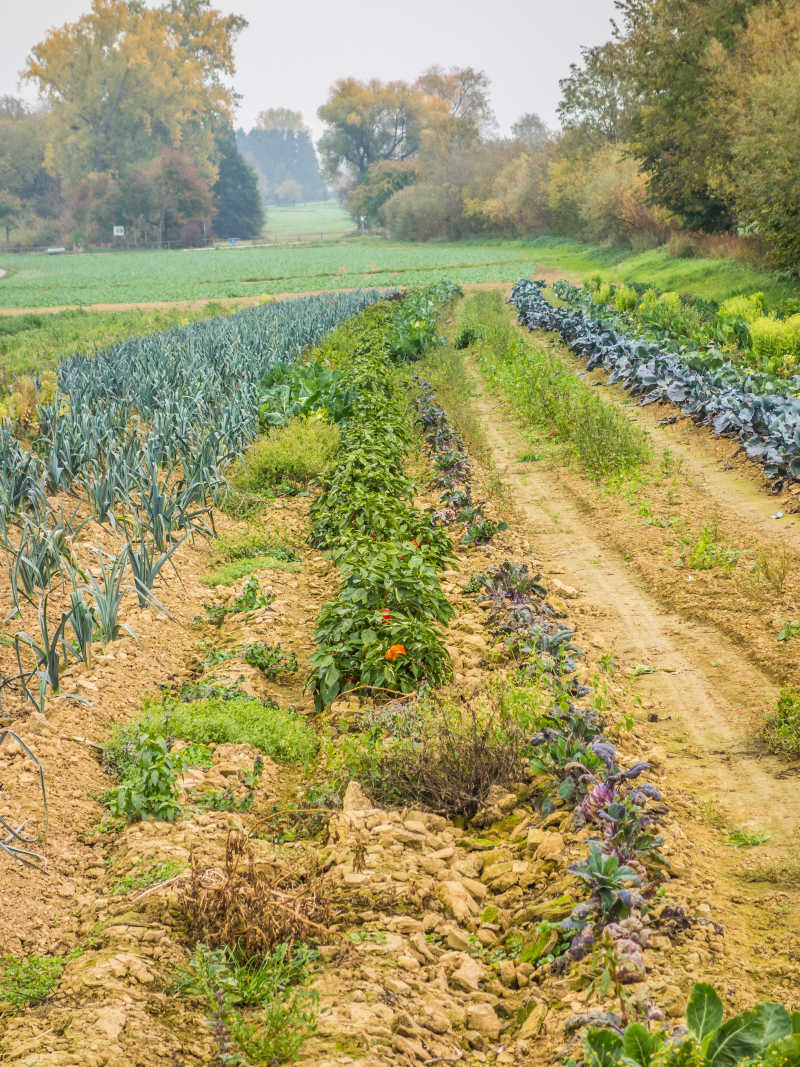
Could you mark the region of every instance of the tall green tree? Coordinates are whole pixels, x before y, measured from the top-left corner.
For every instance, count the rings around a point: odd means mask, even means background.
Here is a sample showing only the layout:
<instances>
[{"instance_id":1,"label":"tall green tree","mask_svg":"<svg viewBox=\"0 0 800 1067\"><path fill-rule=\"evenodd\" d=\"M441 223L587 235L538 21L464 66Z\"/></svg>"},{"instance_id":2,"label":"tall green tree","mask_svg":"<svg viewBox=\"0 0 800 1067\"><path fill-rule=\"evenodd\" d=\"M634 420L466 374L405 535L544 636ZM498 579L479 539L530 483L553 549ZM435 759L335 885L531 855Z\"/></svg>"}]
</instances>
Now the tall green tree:
<instances>
[{"instance_id":1,"label":"tall green tree","mask_svg":"<svg viewBox=\"0 0 800 1067\"><path fill-rule=\"evenodd\" d=\"M800 3L770 2L750 11L747 28L732 51L715 45L708 65L715 78L714 103L719 124L726 129L729 147L727 167L717 176L721 194L735 206L739 223L768 242L775 264L800 274L800 143L797 126L800 115Z\"/></svg>"},{"instance_id":2,"label":"tall green tree","mask_svg":"<svg viewBox=\"0 0 800 1067\"><path fill-rule=\"evenodd\" d=\"M236 137L238 149L259 176L262 196L267 203L279 202L277 190L288 181L296 183L300 190L300 199L306 201L319 201L327 198L327 188L321 177L319 163L309 131L299 113L286 108L273 108L259 113L255 127L248 132L238 131Z\"/></svg>"},{"instance_id":3,"label":"tall green tree","mask_svg":"<svg viewBox=\"0 0 800 1067\"><path fill-rule=\"evenodd\" d=\"M742 32L747 14L761 0L616 0L621 19L616 35L620 46L617 58L625 64L617 69L627 89L631 108L627 136L630 149L649 177L652 198L678 216L689 227L713 232L728 229L733 225L732 204L718 189L717 176L730 160L730 130L720 120L714 104L714 75L707 60L712 45L730 52Z\"/></svg>"},{"instance_id":4,"label":"tall green tree","mask_svg":"<svg viewBox=\"0 0 800 1067\"><path fill-rule=\"evenodd\" d=\"M219 159L217 180L213 187L213 209L214 213L213 230L217 236L248 238L256 237L262 232L265 220L256 174L238 150L233 129L225 128L217 136Z\"/></svg>"}]
</instances>

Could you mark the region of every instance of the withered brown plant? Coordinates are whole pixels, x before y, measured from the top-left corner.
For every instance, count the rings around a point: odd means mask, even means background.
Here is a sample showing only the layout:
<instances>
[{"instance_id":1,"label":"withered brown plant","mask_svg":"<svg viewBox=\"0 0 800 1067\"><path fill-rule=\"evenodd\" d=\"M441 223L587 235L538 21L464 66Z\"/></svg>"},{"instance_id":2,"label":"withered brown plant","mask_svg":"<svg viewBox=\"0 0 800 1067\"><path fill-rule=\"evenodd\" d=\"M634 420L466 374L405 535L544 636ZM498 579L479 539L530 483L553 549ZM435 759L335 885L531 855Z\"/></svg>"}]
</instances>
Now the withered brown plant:
<instances>
[{"instance_id":1,"label":"withered brown plant","mask_svg":"<svg viewBox=\"0 0 800 1067\"><path fill-rule=\"evenodd\" d=\"M300 868L282 869L276 864L258 863L248 836L239 830L230 830L227 837L224 869L204 867L197 854L193 854L190 874L179 890L179 903L192 941L200 941L212 948L227 946L243 958L249 959L267 954L278 944L292 944L312 940L329 939L329 905L321 877L315 870Z\"/></svg>"}]
</instances>

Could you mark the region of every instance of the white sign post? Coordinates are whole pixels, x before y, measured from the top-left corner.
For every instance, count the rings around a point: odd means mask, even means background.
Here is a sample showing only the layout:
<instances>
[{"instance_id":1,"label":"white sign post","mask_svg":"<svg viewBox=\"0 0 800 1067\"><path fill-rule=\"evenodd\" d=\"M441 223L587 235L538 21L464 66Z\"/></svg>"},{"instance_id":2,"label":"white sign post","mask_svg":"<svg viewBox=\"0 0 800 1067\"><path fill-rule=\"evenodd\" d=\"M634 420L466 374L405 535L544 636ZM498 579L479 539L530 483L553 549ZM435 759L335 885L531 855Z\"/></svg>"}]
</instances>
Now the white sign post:
<instances>
[{"instance_id":1,"label":"white sign post","mask_svg":"<svg viewBox=\"0 0 800 1067\"><path fill-rule=\"evenodd\" d=\"M125 227L122 225L113 225L113 237L125 237Z\"/></svg>"}]
</instances>

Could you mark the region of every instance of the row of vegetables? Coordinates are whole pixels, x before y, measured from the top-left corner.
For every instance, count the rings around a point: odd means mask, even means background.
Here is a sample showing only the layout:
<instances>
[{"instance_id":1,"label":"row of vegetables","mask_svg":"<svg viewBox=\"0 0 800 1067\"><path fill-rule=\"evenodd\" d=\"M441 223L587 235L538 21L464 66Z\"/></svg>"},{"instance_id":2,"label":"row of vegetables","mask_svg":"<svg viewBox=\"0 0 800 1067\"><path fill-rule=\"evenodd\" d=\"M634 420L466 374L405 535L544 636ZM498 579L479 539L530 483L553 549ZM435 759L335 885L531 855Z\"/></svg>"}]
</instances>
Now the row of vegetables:
<instances>
[{"instance_id":1,"label":"row of vegetables","mask_svg":"<svg viewBox=\"0 0 800 1067\"><path fill-rule=\"evenodd\" d=\"M750 373L721 356L710 357L669 350L661 343L625 335L614 317L602 312L584 292L566 282L556 282L555 293L564 306L556 306L545 297L545 282L521 280L513 287L511 301L518 311L520 323L530 328L557 332L571 350L584 359L589 370L605 369L611 383L618 383L647 404L656 402L677 404L700 425L708 425L716 434L738 438L747 457L762 464L768 477L779 479L800 478L800 398L792 394L791 382L780 386L768 375Z\"/></svg>"},{"instance_id":2,"label":"row of vegetables","mask_svg":"<svg viewBox=\"0 0 800 1067\"><path fill-rule=\"evenodd\" d=\"M666 811L659 790L645 779L649 763L623 765L596 709L581 704L590 691L575 678L581 652L573 643L574 633L553 613L539 577L521 563L505 562L477 574L470 583L498 645L514 665L507 700L517 704L515 723L496 724L495 731L524 728L523 749L535 787L531 800L544 820L557 809L572 812L572 828L590 827L586 857L569 867L586 893L563 920L542 923L526 950L528 959L559 974L590 955L604 959L609 982L626 1004L625 987L645 979L644 953L655 933L696 924L698 920L662 898L663 873L669 869L658 824ZM322 703L350 687L392 707L392 696L420 688L421 679L438 686L450 671L404 669L420 655L415 626L434 626L437 642L453 611L441 592L435 570L452 554L452 547L431 541L437 526L463 527L462 546L491 540L500 527L486 519L482 537L470 536L482 506L473 502L470 457L428 382L413 378L410 383L438 504L428 515L412 509L412 486L402 466L409 447L403 395L392 391L391 356L380 359L379 344L364 345L363 316L345 328L352 340L341 348L342 367L355 368L357 404L376 409L376 424L350 438L344 423L343 451L336 471L313 507L316 520L312 540L332 549L343 579L337 598L323 609L317 634L317 667L338 672L329 693L317 688ZM582 1042L585 1065L726 1065L738 1062L792 1064L800 1049L800 1018L776 1004L764 1004L725 1021L722 1001L711 986L698 984L689 999L685 1028L663 1028L664 1014L652 1001L645 1022L610 1013L606 1029L587 1028ZM366 642L347 644L342 662L330 621L358 616L352 605L364 605L357 632L369 631ZM527 685L550 694L531 716L523 711ZM415 736L413 703L389 731ZM385 468L395 461L390 477L372 480L369 446ZM381 531L388 525L402 531L392 543ZM394 491L405 503L394 508L385 499ZM385 553L392 552L396 570L384 570ZM369 515L373 494L382 526ZM382 675L381 661L404 666ZM378 327L378 312L367 313ZM385 429L386 451L379 445Z\"/></svg>"},{"instance_id":3,"label":"row of vegetables","mask_svg":"<svg viewBox=\"0 0 800 1067\"><path fill-rule=\"evenodd\" d=\"M503 526L486 517L482 504L472 498L471 463L463 442L437 401L432 387L397 365L415 359L439 342L435 323L456 292L443 285L365 310L340 328L315 354L314 362L271 371L252 392L246 439L255 435L257 418L267 428L323 409L339 427L340 445L336 460L312 506L312 544L329 552L339 571L339 589L318 617L311 680L318 709L344 694L361 692L377 701L442 685L453 675L443 633L455 612L442 589L440 573L453 560L456 539L466 546L488 542ZM585 898L563 919L541 925L532 959L561 973L594 952L611 961L611 981L620 988L644 978L644 950L661 922L696 922L674 906L668 914L658 900L659 873L667 867L657 822L664 811L659 791L644 780L648 763L623 766L596 710L580 703L590 693L574 676L581 651L573 645L574 633L552 612L539 578L523 564L507 562L479 573L471 584L496 639L514 665L513 685L523 692L527 684L550 695L545 706L515 721L525 731L524 752L535 786L532 800L544 819L556 809L570 811L574 828L591 827L586 856L569 869L585 888ZM622 1016L608 1016L611 1028L586 1032L583 1062L594 1067L616 1064L667 1067L800 1064L800 1019L775 1004L762 1005L725 1022L722 1002L710 986L696 986L687 1011L687 1030L669 1031L658 1027L664 1016L653 1003L647 1022L623 1026ZM537 283L517 283L513 298L526 325L551 329L574 312L551 308ZM414 447L409 409L420 428L438 501L426 510L415 505L416 486L406 467ZM153 545L162 536L160 559L175 545L174 527L153 525L142 544ZM581 345L590 345L591 322L572 320ZM70 533L55 542L59 557L67 557ZM17 563L17 585L29 572ZM35 532L35 516L27 516L28 527Z\"/></svg>"},{"instance_id":4,"label":"row of vegetables","mask_svg":"<svg viewBox=\"0 0 800 1067\"><path fill-rule=\"evenodd\" d=\"M23 510L42 520L47 512L47 494L77 489L89 495L96 518L104 522L118 507L146 513L148 497L157 496L184 521L194 505L224 485L221 468L242 452L256 434L260 382L271 367L288 362L348 318L380 298L377 289L334 296L317 296L252 308L233 316L198 322L168 331L129 339L98 355L74 355L59 366L57 398L39 407L39 429L30 452L19 444L9 423L0 426L0 530L13 514Z\"/></svg>"},{"instance_id":5,"label":"row of vegetables","mask_svg":"<svg viewBox=\"0 0 800 1067\"><path fill-rule=\"evenodd\" d=\"M414 486L404 466L412 444L408 415L408 400L397 364L417 357L437 341L436 324L440 310L455 295L452 287L442 286L402 302L395 311L390 304L368 311L336 334L336 344L324 352L355 396L352 412L340 422L341 443L337 463L311 507L311 543L330 552L341 578L338 593L321 611L315 634L317 649L312 660L313 687L318 708L330 704L339 694L365 690L379 697L414 691L423 684L440 685L453 674L442 631L454 613L442 590L438 573L452 559L453 545L445 530L414 505Z\"/></svg>"},{"instance_id":6,"label":"row of vegetables","mask_svg":"<svg viewBox=\"0 0 800 1067\"><path fill-rule=\"evenodd\" d=\"M713 354L727 352L738 362L754 370L782 379L796 378L800 354L800 315L797 301L787 302L782 309L767 310L763 292L735 295L719 303L672 291L661 292L652 286L610 283L596 276L585 282L584 289L596 307L620 313L629 329L651 336L664 337L685 347Z\"/></svg>"},{"instance_id":7,"label":"row of vegetables","mask_svg":"<svg viewBox=\"0 0 800 1067\"><path fill-rule=\"evenodd\" d=\"M12 635L17 672L0 674L0 702L6 690L19 691L42 712L47 692L59 690L62 667L71 660L89 661L94 640L106 643L128 628L120 619L125 594L132 589L140 605L161 608L152 589L180 543L190 535L213 533L212 503L225 489L225 472L256 436L262 380L270 369L290 362L334 328L380 298L377 291L287 301L145 337L133 338L96 357L73 356L60 366L57 400L39 407L39 431L28 449L8 421L0 426L0 547L6 558L11 596L8 617L19 616L27 602L37 608L37 626ZM122 544L112 556L96 547L93 558L80 564L74 548L91 519L117 528ZM74 499L67 512L51 501L55 493L69 493Z\"/></svg>"}]
</instances>

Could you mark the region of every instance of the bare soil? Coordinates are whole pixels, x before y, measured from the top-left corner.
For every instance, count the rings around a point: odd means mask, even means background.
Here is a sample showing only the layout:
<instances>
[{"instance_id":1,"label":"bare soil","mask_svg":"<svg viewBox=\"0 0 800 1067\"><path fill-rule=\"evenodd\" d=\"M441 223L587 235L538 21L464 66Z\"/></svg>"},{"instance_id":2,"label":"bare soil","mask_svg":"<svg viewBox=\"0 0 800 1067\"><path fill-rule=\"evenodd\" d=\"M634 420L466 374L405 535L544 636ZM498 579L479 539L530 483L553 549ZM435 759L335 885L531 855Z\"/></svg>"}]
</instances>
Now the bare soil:
<instances>
[{"instance_id":1,"label":"bare soil","mask_svg":"<svg viewBox=\"0 0 800 1067\"><path fill-rule=\"evenodd\" d=\"M251 831L258 863L293 867L313 857L335 890L336 910L314 979L322 1008L317 1033L302 1050L307 1067L380 1067L438 1062L517 1064L561 1063L577 1046L564 1024L574 1014L615 1006L593 995L587 983L505 958L492 964L490 954L510 928L531 935L561 895L576 892L567 867L586 854L586 831L575 832L563 812L542 821L513 792L498 796L481 832L495 842L492 850L475 849L470 831L431 813L378 808L356 788L319 837L282 844L255 830L275 808L296 805L308 781L305 770L268 761L252 812L189 811L176 824L145 822L108 834L101 826L106 810L97 798L112 785L92 744L140 714L144 697L213 672L317 720L304 685L316 617L335 586L329 561L306 546L307 499L273 501L262 520L289 530L303 558L301 571L258 574L277 597L269 609L227 620L219 631L194 621L205 603L233 596L237 588L210 590L199 581L214 559L212 547L185 544L175 557L178 574L156 591L175 621L128 606L123 615L139 636L114 641L89 670L70 668L63 687L91 702L51 698L44 717L13 705L11 724L32 746L44 765L50 806L46 874L0 858L0 954L68 953L80 946L50 998L18 1012L0 1004L0 1062L27 1067L150 1067L216 1063L210 1031L198 1002L175 995L170 976L187 955L175 883L146 892L114 892L122 878L153 862L199 860L205 870L219 871L230 829ZM674 528L645 525L636 501L611 495L553 459L520 463L531 443L502 400L490 394L475 364L467 363L495 470L475 461L476 492L509 527L488 546L464 549L443 584L459 613L447 633L456 675L448 694L457 698L496 678L503 668L478 607L462 590L470 575L504 559L533 561L586 657L579 676L605 699L607 726L627 762L645 757L665 798L664 850L673 866L663 892L688 917L685 930L657 936L645 954L647 981L631 992L640 1005L655 1004L677 1022L694 980L714 981L732 1010L769 998L800 1010L800 871L796 861L800 822L796 770L764 753L756 732L782 681L797 676L797 666L775 642L774 621L800 600L796 567L791 566L781 593L765 593L740 563L731 577L676 566ZM744 548L797 551L795 520L770 520L775 500L762 495L751 469L725 470L728 446L683 423L659 428L657 411L635 409L614 390L607 390L681 460L663 486L657 479L640 490L658 515L679 515L692 531L713 517L724 537ZM205 670L199 665L211 647L231 648L251 639L278 642L301 661L298 674L275 685L236 661ZM8 743L0 749L0 814L12 819L37 814L34 776ZM219 788L253 763L249 747L220 745L210 772L191 771L184 788ZM757 848L736 851L728 839L733 829L769 832L770 840ZM335 705L333 717L344 722L362 711L352 698ZM219 515L220 533L235 533L238 525ZM11 667L10 650L0 647L0 669ZM481 917L489 903L498 909L495 923ZM514 504L497 493L496 476Z\"/></svg>"}]
</instances>

